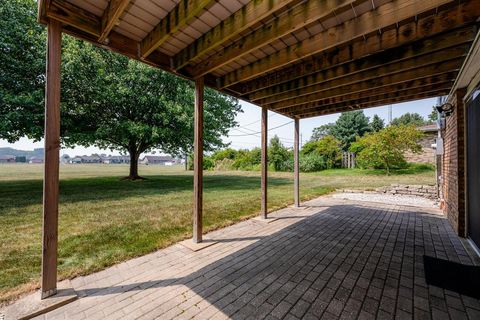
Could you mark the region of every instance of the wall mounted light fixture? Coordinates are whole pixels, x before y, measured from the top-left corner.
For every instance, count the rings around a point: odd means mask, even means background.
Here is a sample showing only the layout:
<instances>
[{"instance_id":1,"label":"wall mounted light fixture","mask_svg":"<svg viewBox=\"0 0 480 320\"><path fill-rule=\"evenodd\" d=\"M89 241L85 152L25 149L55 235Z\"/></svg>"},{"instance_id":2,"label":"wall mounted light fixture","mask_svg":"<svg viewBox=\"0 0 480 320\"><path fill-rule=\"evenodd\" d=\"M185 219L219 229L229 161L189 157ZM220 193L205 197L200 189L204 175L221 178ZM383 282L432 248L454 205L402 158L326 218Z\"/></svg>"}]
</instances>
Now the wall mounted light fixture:
<instances>
[{"instance_id":1,"label":"wall mounted light fixture","mask_svg":"<svg viewBox=\"0 0 480 320\"><path fill-rule=\"evenodd\" d=\"M452 113L454 108L452 104L450 103L445 103L441 105L435 107L440 114L445 117L448 116L450 116Z\"/></svg>"}]
</instances>

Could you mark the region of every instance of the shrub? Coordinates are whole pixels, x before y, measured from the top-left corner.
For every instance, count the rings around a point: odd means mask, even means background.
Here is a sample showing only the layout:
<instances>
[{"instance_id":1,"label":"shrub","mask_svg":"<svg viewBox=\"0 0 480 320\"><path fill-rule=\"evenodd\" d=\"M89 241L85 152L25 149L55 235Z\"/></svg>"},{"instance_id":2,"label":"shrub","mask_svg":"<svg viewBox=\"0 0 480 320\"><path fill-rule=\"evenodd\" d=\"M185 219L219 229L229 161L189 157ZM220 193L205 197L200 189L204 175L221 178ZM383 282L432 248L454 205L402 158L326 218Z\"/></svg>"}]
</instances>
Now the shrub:
<instances>
[{"instance_id":1,"label":"shrub","mask_svg":"<svg viewBox=\"0 0 480 320\"><path fill-rule=\"evenodd\" d=\"M301 156L300 159L299 164L299 168L301 172L312 172L319 171L327 169L327 165L325 160L324 157L315 152L312 153L307 155L305 155Z\"/></svg>"},{"instance_id":2,"label":"shrub","mask_svg":"<svg viewBox=\"0 0 480 320\"><path fill-rule=\"evenodd\" d=\"M364 137L358 138L356 142L352 143L349 151L357 153L356 159L357 165L364 168L380 168L385 169L388 176L392 168L398 168L405 167L407 163L404 157L405 151L410 151L415 153L420 152L421 148L417 141L422 137L422 133L413 126L408 126L400 125L398 126L389 126L375 133L366 134Z\"/></svg>"},{"instance_id":3,"label":"shrub","mask_svg":"<svg viewBox=\"0 0 480 320\"><path fill-rule=\"evenodd\" d=\"M341 145L340 141L330 135L328 135L317 141L310 141L306 143L302 149L302 155L310 155L315 153L323 158L327 168L330 169L335 167L340 166L341 159L342 155Z\"/></svg>"},{"instance_id":4,"label":"shrub","mask_svg":"<svg viewBox=\"0 0 480 320\"><path fill-rule=\"evenodd\" d=\"M233 163L234 165L234 160L228 158L224 158L224 159L216 161L214 170L217 171L230 171L235 169Z\"/></svg>"}]
</instances>

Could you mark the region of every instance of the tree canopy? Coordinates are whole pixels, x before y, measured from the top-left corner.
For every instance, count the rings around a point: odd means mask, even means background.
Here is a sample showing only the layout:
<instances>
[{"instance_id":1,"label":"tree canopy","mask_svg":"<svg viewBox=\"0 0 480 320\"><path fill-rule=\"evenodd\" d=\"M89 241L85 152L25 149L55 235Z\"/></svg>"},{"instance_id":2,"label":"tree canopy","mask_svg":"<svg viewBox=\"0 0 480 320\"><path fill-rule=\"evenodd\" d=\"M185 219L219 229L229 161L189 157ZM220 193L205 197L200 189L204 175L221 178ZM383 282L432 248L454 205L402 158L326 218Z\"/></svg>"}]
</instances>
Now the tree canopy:
<instances>
[{"instance_id":1,"label":"tree canopy","mask_svg":"<svg viewBox=\"0 0 480 320\"><path fill-rule=\"evenodd\" d=\"M32 139L39 139L43 134L43 125L44 113L43 109L45 78L45 35L44 28L36 22L36 6L34 0L14 0L10 1L2 1L0 8L0 139L4 139L10 142L14 142L25 136Z\"/></svg>"},{"instance_id":2,"label":"tree canopy","mask_svg":"<svg viewBox=\"0 0 480 320\"><path fill-rule=\"evenodd\" d=\"M385 126L384 120L380 118L377 114L375 114L372 119L370 126L373 132L377 132L384 128Z\"/></svg>"},{"instance_id":3,"label":"tree canopy","mask_svg":"<svg viewBox=\"0 0 480 320\"><path fill-rule=\"evenodd\" d=\"M359 110L357 111L353 111L342 113L338 119L335 124L331 129L330 134L332 135L341 142L342 149L347 151L351 143L355 141L357 136L363 136L365 133L370 131L369 118L364 115L363 111Z\"/></svg>"},{"instance_id":4,"label":"tree canopy","mask_svg":"<svg viewBox=\"0 0 480 320\"><path fill-rule=\"evenodd\" d=\"M367 133L364 137L360 137L350 146L350 151L357 153L356 160L358 165L362 167L379 168L384 168L388 176L393 168L406 165L404 154L407 150L415 153L421 151L421 147L417 141L422 137L422 133L412 125L408 126L403 125L393 126L389 126L377 132L371 133Z\"/></svg>"},{"instance_id":5,"label":"tree canopy","mask_svg":"<svg viewBox=\"0 0 480 320\"><path fill-rule=\"evenodd\" d=\"M140 154L154 148L173 155L191 153L193 143L194 88L192 83L139 62L64 35L62 50L62 92L61 101L62 143L68 146L79 145L115 149L131 154L130 179L138 178L138 158ZM30 0L15 0L0 8L1 27L0 36L1 41L0 84L0 137L13 142L24 136L38 140L43 136L43 93L45 67L44 30L36 23L35 2ZM237 100L206 88L204 96L204 150L208 151L224 146L220 136L227 134L229 128L236 125L235 116L241 109Z\"/></svg>"},{"instance_id":6,"label":"tree canopy","mask_svg":"<svg viewBox=\"0 0 480 320\"><path fill-rule=\"evenodd\" d=\"M409 126L407 125L421 126L429 123L419 114L417 113L406 113L398 117L393 119L391 123L391 125L402 125Z\"/></svg>"},{"instance_id":7,"label":"tree canopy","mask_svg":"<svg viewBox=\"0 0 480 320\"><path fill-rule=\"evenodd\" d=\"M322 125L313 129L311 138L309 139L312 141L317 141L325 137L326 136L331 134L331 130L335 125L335 123L327 123L329 124Z\"/></svg>"}]
</instances>

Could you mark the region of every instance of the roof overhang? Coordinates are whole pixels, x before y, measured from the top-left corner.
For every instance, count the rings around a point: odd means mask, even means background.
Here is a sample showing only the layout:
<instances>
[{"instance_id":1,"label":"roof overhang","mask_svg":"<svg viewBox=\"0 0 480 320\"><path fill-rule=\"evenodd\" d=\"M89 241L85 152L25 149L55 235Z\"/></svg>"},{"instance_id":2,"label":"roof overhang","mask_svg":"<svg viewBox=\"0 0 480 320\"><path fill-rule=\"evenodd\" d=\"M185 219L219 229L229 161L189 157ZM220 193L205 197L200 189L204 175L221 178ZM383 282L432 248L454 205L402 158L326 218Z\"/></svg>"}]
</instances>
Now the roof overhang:
<instances>
[{"instance_id":1,"label":"roof overhang","mask_svg":"<svg viewBox=\"0 0 480 320\"><path fill-rule=\"evenodd\" d=\"M303 118L449 94L477 33L480 1L476 0L205 0L171 0L39 0L39 21L46 24L51 19L62 22L64 32L97 45L191 80L204 76L206 85L249 102L290 117Z\"/></svg>"}]
</instances>

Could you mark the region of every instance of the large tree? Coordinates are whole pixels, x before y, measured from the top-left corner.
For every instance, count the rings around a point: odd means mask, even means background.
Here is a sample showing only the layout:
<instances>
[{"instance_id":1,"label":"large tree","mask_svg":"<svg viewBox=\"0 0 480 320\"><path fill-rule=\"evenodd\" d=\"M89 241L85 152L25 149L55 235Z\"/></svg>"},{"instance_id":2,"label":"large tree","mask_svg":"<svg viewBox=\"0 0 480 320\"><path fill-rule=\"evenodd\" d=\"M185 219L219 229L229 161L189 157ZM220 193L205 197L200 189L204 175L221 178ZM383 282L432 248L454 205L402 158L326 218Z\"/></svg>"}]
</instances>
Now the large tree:
<instances>
[{"instance_id":1,"label":"large tree","mask_svg":"<svg viewBox=\"0 0 480 320\"><path fill-rule=\"evenodd\" d=\"M386 174L389 175L392 169L402 167L406 165L405 152L409 151L415 153L421 152L421 146L417 143L423 134L412 125L407 126L403 125L393 126L389 126L377 132L367 134L363 137L359 137L356 142L352 143L349 151L357 153L356 160L360 167L373 168L382 168L386 170Z\"/></svg>"},{"instance_id":2,"label":"large tree","mask_svg":"<svg viewBox=\"0 0 480 320\"><path fill-rule=\"evenodd\" d=\"M409 126L407 125L421 126L427 124L425 120L420 114L416 113L405 113L399 117L392 120L391 125L402 125Z\"/></svg>"},{"instance_id":3,"label":"large tree","mask_svg":"<svg viewBox=\"0 0 480 320\"><path fill-rule=\"evenodd\" d=\"M363 111L359 110L357 111L353 111L342 113L336 122L334 126L331 128L330 133L341 142L343 150L348 150L351 143L355 141L357 136L363 136L367 132L371 130L369 123L369 118L364 115Z\"/></svg>"},{"instance_id":4,"label":"large tree","mask_svg":"<svg viewBox=\"0 0 480 320\"><path fill-rule=\"evenodd\" d=\"M131 160L129 179L138 179L138 159L140 154L154 148L172 154L188 154L193 148L193 104L194 89L192 83L141 63L72 38L64 36L62 67L62 143L67 146L80 145L114 149L130 154ZM2 22L14 29L1 28L1 37L10 40L2 47L1 58L8 57L9 65L1 64L0 74L5 75L0 89L3 97L0 101L0 115L7 115L0 119L1 137L13 142L24 135L37 140L43 135L43 123L44 47L36 44L40 41L44 43L44 29L38 28L35 19L26 19L23 14L35 17L35 2L27 0L14 0L7 5L8 12L1 14ZM205 92L204 114L204 147L206 151L222 146L221 136L227 134L229 128L235 125L235 115L241 110L237 100L207 88ZM19 52L27 46L31 54L16 57L11 54ZM28 34L17 43L13 40L22 32ZM34 71L27 67L35 61ZM12 21L6 24L3 20Z\"/></svg>"},{"instance_id":5,"label":"large tree","mask_svg":"<svg viewBox=\"0 0 480 320\"><path fill-rule=\"evenodd\" d=\"M326 136L331 135L331 131L332 129L335 125L335 123L329 123L322 125L313 129L311 139L310 137L310 141L318 141L325 137Z\"/></svg>"},{"instance_id":6,"label":"large tree","mask_svg":"<svg viewBox=\"0 0 480 320\"><path fill-rule=\"evenodd\" d=\"M24 136L35 139L39 138L43 132L43 116L45 57L45 37L44 28L36 22L36 6L34 0L11 0L1 1L0 10L0 138L13 142Z\"/></svg>"},{"instance_id":7,"label":"large tree","mask_svg":"<svg viewBox=\"0 0 480 320\"><path fill-rule=\"evenodd\" d=\"M370 126L373 132L377 132L384 128L385 126L384 120L380 118L377 114L375 114L372 119Z\"/></svg>"}]
</instances>

